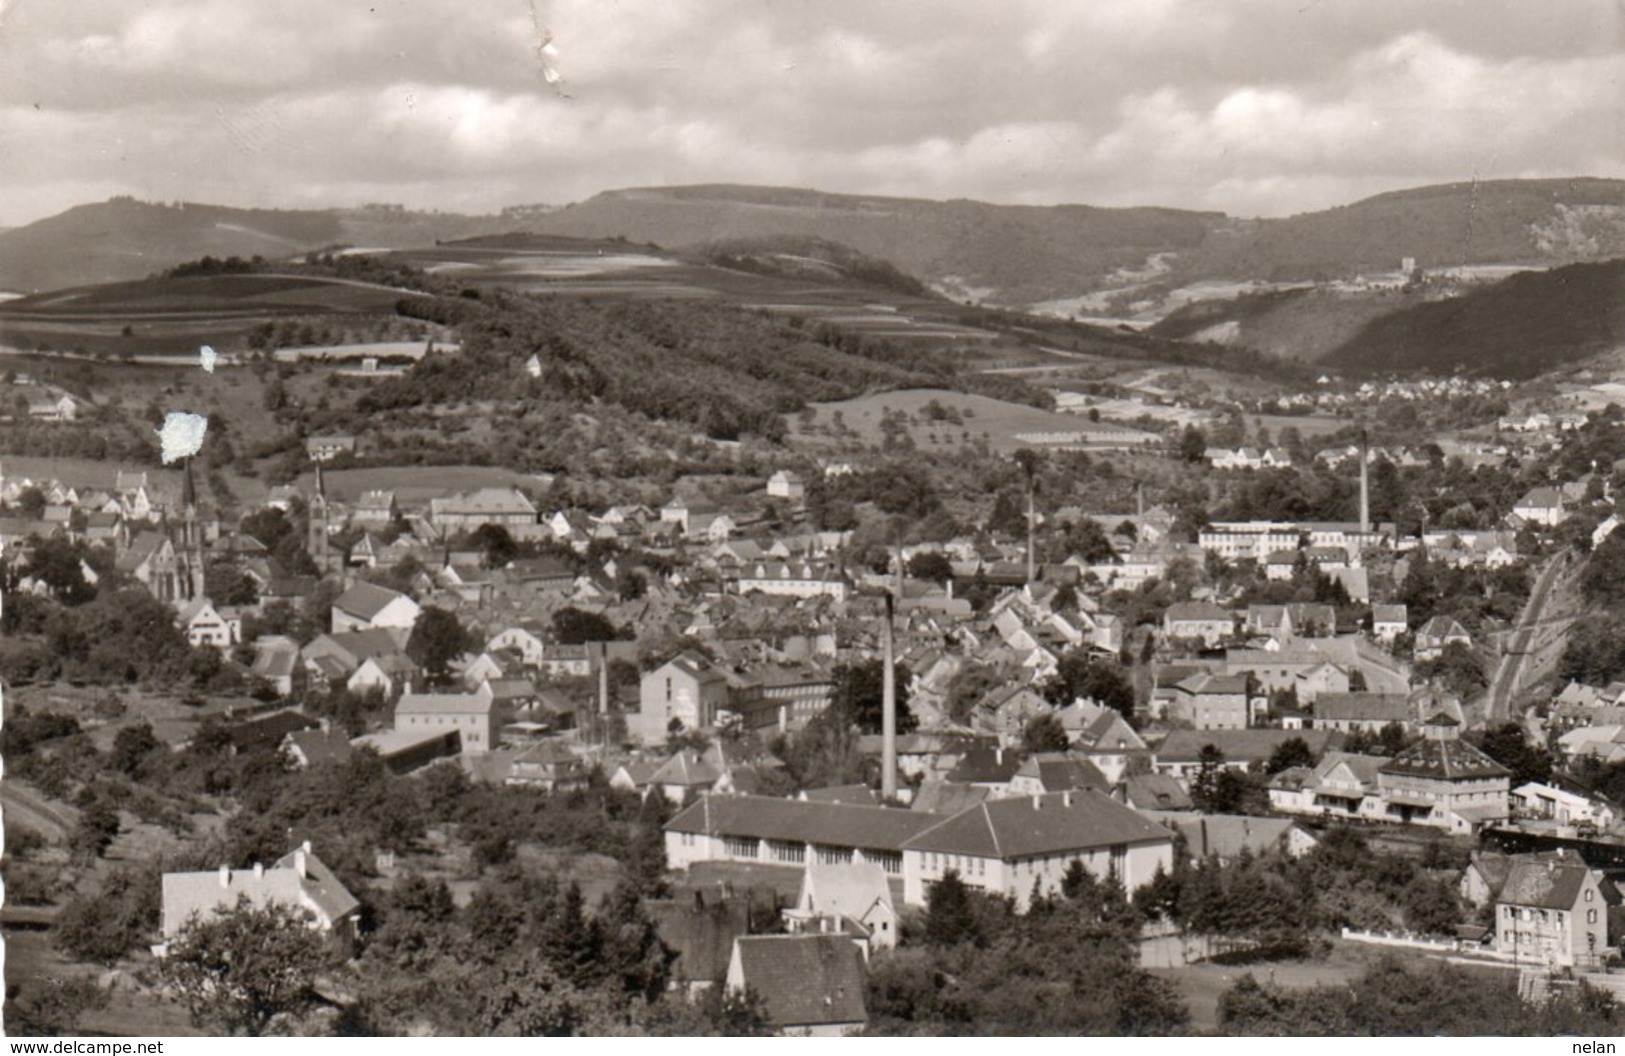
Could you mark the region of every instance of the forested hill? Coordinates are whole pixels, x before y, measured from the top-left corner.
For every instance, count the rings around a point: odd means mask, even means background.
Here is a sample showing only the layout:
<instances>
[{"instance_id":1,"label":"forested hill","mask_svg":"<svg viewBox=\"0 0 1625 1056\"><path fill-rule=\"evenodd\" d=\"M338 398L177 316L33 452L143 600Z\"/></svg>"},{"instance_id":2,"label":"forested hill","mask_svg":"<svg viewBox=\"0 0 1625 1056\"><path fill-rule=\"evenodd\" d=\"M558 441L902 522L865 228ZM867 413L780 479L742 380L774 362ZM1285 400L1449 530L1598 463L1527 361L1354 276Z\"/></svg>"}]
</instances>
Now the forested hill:
<instances>
[{"instance_id":1,"label":"forested hill","mask_svg":"<svg viewBox=\"0 0 1625 1056\"><path fill-rule=\"evenodd\" d=\"M1463 371L1516 379L1533 377L1547 370L1625 347L1625 259L1593 264L1578 264L1549 271L1521 273L1453 299L1419 304L1373 320L1324 359L1326 364L1363 372L1426 370L1438 372Z\"/></svg>"},{"instance_id":2,"label":"forested hill","mask_svg":"<svg viewBox=\"0 0 1625 1056\"><path fill-rule=\"evenodd\" d=\"M357 404L364 413L477 400L537 399L611 403L656 419L689 423L712 437L729 438L745 433L776 438L785 434L783 415L814 401L836 400L894 388L945 387L1038 404L1049 397L1013 379L957 371L943 354L752 311L677 301L605 301L515 296L494 292L481 299L447 298L401 305L404 310L458 325L461 351L426 357L402 377L381 382ZM539 361L542 376L532 379L525 367L533 354Z\"/></svg>"}]
</instances>

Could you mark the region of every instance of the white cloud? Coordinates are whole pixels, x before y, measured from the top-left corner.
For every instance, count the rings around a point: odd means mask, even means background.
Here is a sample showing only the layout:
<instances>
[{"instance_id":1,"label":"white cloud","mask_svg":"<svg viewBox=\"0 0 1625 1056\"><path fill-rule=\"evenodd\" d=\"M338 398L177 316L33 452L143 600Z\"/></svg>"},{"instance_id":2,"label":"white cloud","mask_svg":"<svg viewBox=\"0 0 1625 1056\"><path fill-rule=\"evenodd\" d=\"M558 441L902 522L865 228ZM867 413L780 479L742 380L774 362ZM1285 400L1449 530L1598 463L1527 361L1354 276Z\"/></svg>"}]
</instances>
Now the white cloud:
<instances>
[{"instance_id":1,"label":"white cloud","mask_svg":"<svg viewBox=\"0 0 1625 1056\"><path fill-rule=\"evenodd\" d=\"M625 0L536 0L466 4L460 0L369 0L368 5L292 0L272 5L226 0L154 0L141 4L12 0L0 40L0 142L23 145L6 153L9 223L112 193L286 206L393 199L424 207L492 209L512 201L571 201L608 187L667 182L775 182L875 193L1222 208L1240 213L1300 211L1395 187L1482 174L1625 174L1625 24L1612 0L1576 0L1557 9L1505 0L1441 0L1422 9L1404 0L1286 6L1272 0L1116 0L1058 5L1043 0L780 4L733 0L697 5ZM566 98L546 82L537 27L550 34Z\"/></svg>"}]
</instances>

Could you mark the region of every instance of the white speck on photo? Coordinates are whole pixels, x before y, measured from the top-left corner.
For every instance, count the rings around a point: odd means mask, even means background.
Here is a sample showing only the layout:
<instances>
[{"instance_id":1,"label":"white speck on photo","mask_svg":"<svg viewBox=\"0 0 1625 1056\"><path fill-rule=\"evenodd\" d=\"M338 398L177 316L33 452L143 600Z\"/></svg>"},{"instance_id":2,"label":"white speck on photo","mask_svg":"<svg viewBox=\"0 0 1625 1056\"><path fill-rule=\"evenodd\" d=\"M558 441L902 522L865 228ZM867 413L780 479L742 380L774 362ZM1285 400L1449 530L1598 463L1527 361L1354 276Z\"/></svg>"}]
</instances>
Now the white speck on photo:
<instances>
[{"instance_id":1,"label":"white speck on photo","mask_svg":"<svg viewBox=\"0 0 1625 1056\"><path fill-rule=\"evenodd\" d=\"M158 430L162 451L162 462L166 465L178 460L195 454L201 450L207 427L207 420L204 416L189 412L168 412L162 427Z\"/></svg>"},{"instance_id":2,"label":"white speck on photo","mask_svg":"<svg viewBox=\"0 0 1625 1056\"><path fill-rule=\"evenodd\" d=\"M200 348L201 365L206 372L213 374L218 359L218 355L212 347L205 345Z\"/></svg>"}]
</instances>

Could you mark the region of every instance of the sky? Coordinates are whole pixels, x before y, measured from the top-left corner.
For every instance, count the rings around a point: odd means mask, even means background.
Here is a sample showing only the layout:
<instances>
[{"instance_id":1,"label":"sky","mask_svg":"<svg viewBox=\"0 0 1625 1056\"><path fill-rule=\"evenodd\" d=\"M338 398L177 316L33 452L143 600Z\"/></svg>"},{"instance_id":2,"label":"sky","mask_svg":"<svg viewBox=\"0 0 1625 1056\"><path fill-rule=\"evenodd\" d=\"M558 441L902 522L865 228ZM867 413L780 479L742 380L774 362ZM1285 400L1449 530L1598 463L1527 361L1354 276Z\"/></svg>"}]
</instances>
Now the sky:
<instances>
[{"instance_id":1,"label":"sky","mask_svg":"<svg viewBox=\"0 0 1625 1056\"><path fill-rule=\"evenodd\" d=\"M567 204L616 187L718 182L803 186L831 191L1035 204L1160 205L1274 217L1344 204L1389 189L1475 179L1583 175L1625 178L1625 0L519 0L0 0L0 224L17 225L110 196L293 208L383 203L480 213L522 203Z\"/></svg>"}]
</instances>

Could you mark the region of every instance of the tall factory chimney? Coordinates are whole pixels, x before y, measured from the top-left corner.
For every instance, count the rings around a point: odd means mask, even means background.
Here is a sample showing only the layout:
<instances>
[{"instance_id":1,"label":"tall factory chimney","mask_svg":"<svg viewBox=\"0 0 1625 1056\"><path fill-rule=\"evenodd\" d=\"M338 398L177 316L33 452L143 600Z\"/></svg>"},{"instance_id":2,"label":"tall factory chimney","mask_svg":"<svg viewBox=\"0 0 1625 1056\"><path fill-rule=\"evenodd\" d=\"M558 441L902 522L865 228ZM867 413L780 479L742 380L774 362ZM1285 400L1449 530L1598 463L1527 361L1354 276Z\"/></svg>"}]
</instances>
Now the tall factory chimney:
<instances>
[{"instance_id":1,"label":"tall factory chimney","mask_svg":"<svg viewBox=\"0 0 1625 1056\"><path fill-rule=\"evenodd\" d=\"M1036 521L1035 498L1035 487L1029 482L1027 498L1027 529L1026 552L1026 582L1030 586L1036 582L1036 565L1035 542Z\"/></svg>"},{"instance_id":2,"label":"tall factory chimney","mask_svg":"<svg viewBox=\"0 0 1625 1056\"><path fill-rule=\"evenodd\" d=\"M1369 491L1369 448L1367 431L1363 426L1360 431L1359 453L1360 469L1360 528L1362 535L1369 533L1371 529Z\"/></svg>"},{"instance_id":3,"label":"tall factory chimney","mask_svg":"<svg viewBox=\"0 0 1625 1056\"><path fill-rule=\"evenodd\" d=\"M889 591L885 596L882 633L883 653L883 710L882 795L885 802L895 800L897 793L896 697L893 616L894 599Z\"/></svg>"}]
</instances>

